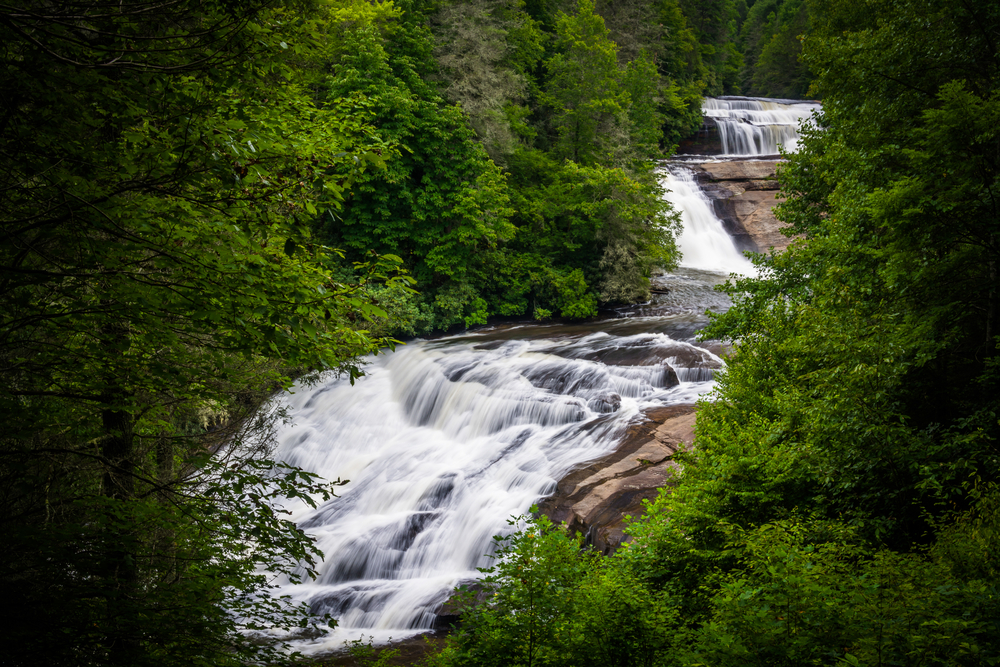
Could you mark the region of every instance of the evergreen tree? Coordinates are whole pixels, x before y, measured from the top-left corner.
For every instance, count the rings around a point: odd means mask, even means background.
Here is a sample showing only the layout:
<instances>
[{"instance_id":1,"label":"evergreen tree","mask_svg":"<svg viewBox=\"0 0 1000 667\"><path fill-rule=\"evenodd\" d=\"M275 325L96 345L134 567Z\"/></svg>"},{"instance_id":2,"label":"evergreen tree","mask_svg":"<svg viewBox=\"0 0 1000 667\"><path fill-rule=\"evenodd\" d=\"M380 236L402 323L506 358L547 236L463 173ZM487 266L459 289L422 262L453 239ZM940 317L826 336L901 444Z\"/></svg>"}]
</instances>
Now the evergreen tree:
<instances>
[{"instance_id":1,"label":"evergreen tree","mask_svg":"<svg viewBox=\"0 0 1000 667\"><path fill-rule=\"evenodd\" d=\"M547 62L548 78L544 100L554 110L552 122L557 135L555 155L586 166L612 163L614 148L625 143L626 122L625 116L631 100L621 86L617 58L617 50L601 17L595 14L591 0L580 0L573 15L561 14L557 20L556 43L557 53Z\"/></svg>"},{"instance_id":2,"label":"evergreen tree","mask_svg":"<svg viewBox=\"0 0 1000 667\"><path fill-rule=\"evenodd\" d=\"M705 91L708 95L731 94L739 93L737 77L742 64L742 56L736 47L735 40L738 33L738 23L740 16L735 0L680 0L680 7L697 41L701 59L706 68Z\"/></svg>"},{"instance_id":3,"label":"evergreen tree","mask_svg":"<svg viewBox=\"0 0 1000 667\"><path fill-rule=\"evenodd\" d=\"M804 0L760 0L750 9L740 32L740 43L744 56L743 68L740 75L740 85L746 94L785 98L801 99L809 95L809 87L812 77L805 63L801 60L802 46L801 39L809 32L809 17L814 11L814 3Z\"/></svg>"}]
</instances>

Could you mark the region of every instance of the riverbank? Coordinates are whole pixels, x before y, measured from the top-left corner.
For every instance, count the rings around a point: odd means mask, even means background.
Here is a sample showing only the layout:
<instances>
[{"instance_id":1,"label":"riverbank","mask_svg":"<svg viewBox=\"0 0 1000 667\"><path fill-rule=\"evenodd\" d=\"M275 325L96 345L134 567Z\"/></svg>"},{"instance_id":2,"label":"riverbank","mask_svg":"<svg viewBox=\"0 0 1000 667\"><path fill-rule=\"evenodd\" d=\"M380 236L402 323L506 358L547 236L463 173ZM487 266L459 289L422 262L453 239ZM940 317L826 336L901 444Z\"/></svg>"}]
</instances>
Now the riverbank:
<instances>
[{"instance_id":1,"label":"riverbank","mask_svg":"<svg viewBox=\"0 0 1000 667\"><path fill-rule=\"evenodd\" d=\"M672 457L691 447L694 439L695 405L674 405L647 410L644 421L630 426L619 447L613 452L573 471L559 482L554 493L539 503L539 510L556 523L565 523L569 530L583 534L587 544L603 554L614 553L626 539L625 530L628 517L637 517L643 513L644 501L655 499L661 488L670 486L672 473L677 466Z\"/></svg>"}]
</instances>

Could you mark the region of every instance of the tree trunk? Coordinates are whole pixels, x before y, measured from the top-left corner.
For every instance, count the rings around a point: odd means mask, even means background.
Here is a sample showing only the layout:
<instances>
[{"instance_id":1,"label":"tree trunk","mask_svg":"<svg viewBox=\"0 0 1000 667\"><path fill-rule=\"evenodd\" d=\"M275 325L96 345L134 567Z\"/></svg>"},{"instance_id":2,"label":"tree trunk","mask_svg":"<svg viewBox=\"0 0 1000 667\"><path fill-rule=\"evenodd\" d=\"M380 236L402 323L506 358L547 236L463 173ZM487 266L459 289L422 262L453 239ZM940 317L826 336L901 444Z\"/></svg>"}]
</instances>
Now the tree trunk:
<instances>
[{"instance_id":1,"label":"tree trunk","mask_svg":"<svg viewBox=\"0 0 1000 667\"><path fill-rule=\"evenodd\" d=\"M137 665L140 647L137 624L133 611L138 590L137 544L139 539L134 525L130 525L130 502L134 499L135 485L134 436L132 415L109 401L111 406L102 411L102 421L105 434L102 450L106 467L103 482L103 494L113 501L109 508L105 569L105 589L108 622L107 633L109 665Z\"/></svg>"}]
</instances>

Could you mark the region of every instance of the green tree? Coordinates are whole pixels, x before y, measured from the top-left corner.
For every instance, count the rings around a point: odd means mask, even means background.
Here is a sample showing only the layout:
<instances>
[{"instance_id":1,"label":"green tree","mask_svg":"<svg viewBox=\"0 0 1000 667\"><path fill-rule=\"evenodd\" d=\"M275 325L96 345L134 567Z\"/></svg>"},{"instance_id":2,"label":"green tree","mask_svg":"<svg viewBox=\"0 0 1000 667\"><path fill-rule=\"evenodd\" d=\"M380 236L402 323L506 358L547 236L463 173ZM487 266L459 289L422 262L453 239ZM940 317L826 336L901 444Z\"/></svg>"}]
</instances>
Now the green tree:
<instances>
[{"instance_id":1,"label":"green tree","mask_svg":"<svg viewBox=\"0 0 1000 667\"><path fill-rule=\"evenodd\" d=\"M662 82L660 96L662 101L659 109L664 118L664 143L667 148L674 146L682 139L694 133L702 122L701 105L707 75L695 35L682 11L678 0L661 0L653 5L654 12L651 21L662 27L662 37L650 49L658 68Z\"/></svg>"},{"instance_id":2,"label":"green tree","mask_svg":"<svg viewBox=\"0 0 1000 667\"><path fill-rule=\"evenodd\" d=\"M740 85L747 94L798 99L808 96L812 75L801 58L802 46L801 38L809 31L809 15L815 11L814 4L805 0L780 1L776 0L764 0L755 3L750 9L741 29L739 41L744 56L743 67L740 76Z\"/></svg>"},{"instance_id":3,"label":"green tree","mask_svg":"<svg viewBox=\"0 0 1000 667\"><path fill-rule=\"evenodd\" d=\"M323 240L349 250L349 259L360 260L368 249L401 255L422 294L382 293L407 320L404 330L411 333L484 323L489 314L592 317L601 303L645 298L652 270L673 263L672 221L647 161L661 152L662 129L668 125L674 138L698 116L691 86L683 89L659 77L656 44L624 63L591 4L567 16L557 3L524 5L513 1L500 3L403 3L402 12L386 21L347 27L330 56L331 76L318 87L334 98L363 94L362 107L385 140L403 147L382 172L361 175L348 194L344 211L316 219ZM594 85L595 71L605 78Z\"/></svg>"},{"instance_id":4,"label":"green tree","mask_svg":"<svg viewBox=\"0 0 1000 667\"><path fill-rule=\"evenodd\" d=\"M543 46L546 36L531 17L513 0L497 3L479 0L472 2L456 2L444 6L431 17L435 35L435 55L444 82L443 95L450 102L459 103L493 161L500 166L506 165L506 157L516 149L526 137L522 117L527 111L525 105L534 83L531 75L543 54Z\"/></svg>"},{"instance_id":5,"label":"green tree","mask_svg":"<svg viewBox=\"0 0 1000 667\"><path fill-rule=\"evenodd\" d=\"M496 538L496 566L485 571L484 588L492 597L489 604L471 608L465 615L469 629L458 639L462 657L456 663L491 665L509 664L532 666L558 663L569 645L571 630L567 624L574 589L592 565L592 559L581 555L579 541L555 527L543 516L534 521L521 517L510 522L517 530L509 536Z\"/></svg>"},{"instance_id":6,"label":"green tree","mask_svg":"<svg viewBox=\"0 0 1000 667\"><path fill-rule=\"evenodd\" d=\"M659 664L672 640L662 632L675 621L673 608L667 599L653 595L613 559L605 559L580 548L580 539L569 535L564 527L554 526L545 516L532 519L521 517L508 522L517 529L510 535L496 537L495 565L484 570L483 589L488 596L478 604L468 593L462 627L439 658L444 665L597 666Z\"/></svg>"},{"instance_id":7,"label":"green tree","mask_svg":"<svg viewBox=\"0 0 1000 667\"><path fill-rule=\"evenodd\" d=\"M680 7L686 19L687 26L693 31L700 54L700 58L705 68L705 92L711 95L740 93L737 77L742 64L742 56L735 43L738 33L739 11L734 0L679 0Z\"/></svg>"},{"instance_id":8,"label":"green tree","mask_svg":"<svg viewBox=\"0 0 1000 667\"><path fill-rule=\"evenodd\" d=\"M683 661L725 665L777 665L832 664L877 665L906 664L916 660L923 664L964 665L988 664L1000 658L995 641L997 608L989 586L982 581L965 582L956 577L946 561L921 554L903 554L864 548L844 524L809 521L783 521L733 535L729 547L740 554L740 573L726 579L712 601L712 621L699 628Z\"/></svg>"},{"instance_id":9,"label":"green tree","mask_svg":"<svg viewBox=\"0 0 1000 667\"><path fill-rule=\"evenodd\" d=\"M386 169L360 175L346 196L344 211L317 218L315 223L328 243L350 250L350 259L361 261L369 250L400 256L426 294L424 330L485 322L486 313L477 296L477 271L484 257L513 235L505 178L477 140L459 106L448 106L420 75L418 63L433 63L433 43L425 28L413 20L389 28L393 37L388 41L374 26L354 31L345 37L344 46L335 54L334 73L327 82L325 94L334 99L360 94L371 120L384 140L399 145L401 153L387 163Z\"/></svg>"},{"instance_id":10,"label":"green tree","mask_svg":"<svg viewBox=\"0 0 1000 667\"><path fill-rule=\"evenodd\" d=\"M546 62L548 74L544 102L554 110L552 123L557 136L555 147L557 155L586 166L612 163L616 147L626 144L627 130L626 114L630 104L628 93L622 89L617 59L617 50L601 17L594 13L594 4L589 0L579 0L575 15L559 14L556 25L556 54Z\"/></svg>"},{"instance_id":11,"label":"green tree","mask_svg":"<svg viewBox=\"0 0 1000 667\"><path fill-rule=\"evenodd\" d=\"M624 2L604 0L595 3L595 11L602 17L617 48L619 67L630 71L622 85L630 97L630 119L639 118L645 123L659 122L659 132L639 140L640 144L651 140L667 149L695 131L701 122L701 96L707 74L694 34L676 0L635 0ZM645 71L640 76L637 71L648 69L651 64L655 68L656 74ZM630 135L632 141L637 140L633 131ZM642 84L640 89L634 88L634 83Z\"/></svg>"},{"instance_id":12,"label":"green tree","mask_svg":"<svg viewBox=\"0 0 1000 667\"><path fill-rule=\"evenodd\" d=\"M576 316L596 314L598 299L602 302L627 302L644 298L648 292L649 278L656 267L671 268L677 255L673 237L677 222L650 172L635 174L622 169L599 166L585 167L569 161L560 163L538 150L522 152L512 158L512 189L518 233L513 248L524 254L523 270L529 274L525 291L533 289L541 307L561 313L572 303ZM580 270L588 296L575 297L567 302L568 293L559 287L561 278Z\"/></svg>"},{"instance_id":13,"label":"green tree","mask_svg":"<svg viewBox=\"0 0 1000 667\"><path fill-rule=\"evenodd\" d=\"M310 94L326 43L324 23L350 6L188 3L159 6L125 2L4 9L0 152L2 156L0 275L0 409L6 428L0 442L3 543L0 582L6 600L7 660L13 664L221 664L275 657L271 647L244 641L247 628L303 622L282 602L268 598L261 565L302 577L313 554L308 538L277 513L271 501L280 495L328 497L329 484L268 459L277 412L255 414L270 392L289 386L291 367L359 374L358 356L378 349L356 320L382 314L354 285L338 284L330 274L343 258L310 238L309 220L320 211L338 207L346 161L359 170L390 151L354 115L355 102L333 100L319 108ZM394 261L372 263L372 279Z\"/></svg>"}]
</instances>

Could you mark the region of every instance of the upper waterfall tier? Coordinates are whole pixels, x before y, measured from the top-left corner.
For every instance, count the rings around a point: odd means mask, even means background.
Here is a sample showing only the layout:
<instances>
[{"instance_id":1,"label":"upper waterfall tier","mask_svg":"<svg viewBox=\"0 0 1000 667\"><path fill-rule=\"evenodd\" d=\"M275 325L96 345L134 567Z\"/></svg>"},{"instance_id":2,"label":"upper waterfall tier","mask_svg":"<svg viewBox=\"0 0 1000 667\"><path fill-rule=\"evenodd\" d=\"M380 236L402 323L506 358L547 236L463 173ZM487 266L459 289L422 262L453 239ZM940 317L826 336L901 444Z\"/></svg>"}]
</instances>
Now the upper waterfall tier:
<instances>
[{"instance_id":1,"label":"upper waterfall tier","mask_svg":"<svg viewBox=\"0 0 1000 667\"><path fill-rule=\"evenodd\" d=\"M705 123L697 138L687 147L682 147L681 153L720 154L725 157L760 157L778 155L780 147L789 152L797 151L800 125L804 122L808 122L814 112L820 109L819 103L740 97L723 97L719 98L705 98L703 106ZM716 130L718 134L716 144L714 135Z\"/></svg>"}]
</instances>

